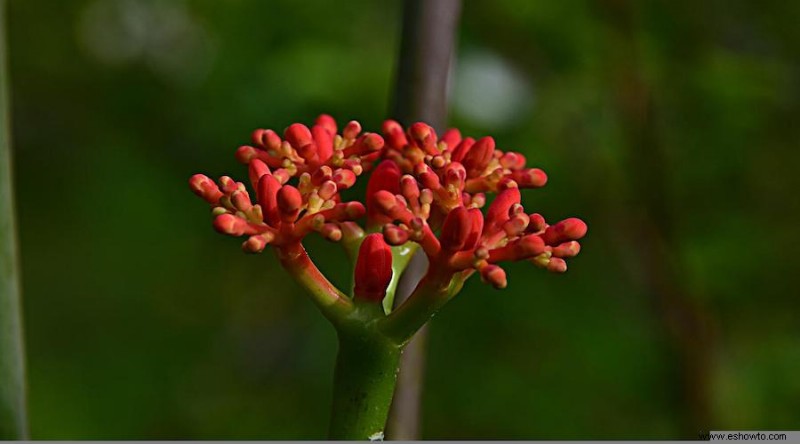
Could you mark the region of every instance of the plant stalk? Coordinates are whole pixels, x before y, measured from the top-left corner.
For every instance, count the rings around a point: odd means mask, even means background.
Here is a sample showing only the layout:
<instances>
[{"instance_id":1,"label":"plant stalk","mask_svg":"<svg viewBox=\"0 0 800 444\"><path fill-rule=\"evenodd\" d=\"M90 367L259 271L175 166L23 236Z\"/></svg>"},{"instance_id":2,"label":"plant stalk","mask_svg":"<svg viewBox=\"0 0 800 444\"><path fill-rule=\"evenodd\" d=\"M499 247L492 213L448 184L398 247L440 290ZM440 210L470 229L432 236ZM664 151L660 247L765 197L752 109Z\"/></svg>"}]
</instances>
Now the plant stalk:
<instances>
[{"instance_id":1,"label":"plant stalk","mask_svg":"<svg viewBox=\"0 0 800 444\"><path fill-rule=\"evenodd\" d=\"M19 268L17 258L17 248L13 189L12 184L12 169L8 75L5 35L6 31L5 22L6 0L0 0L0 440L19 440L28 438L27 424L23 341Z\"/></svg>"},{"instance_id":2,"label":"plant stalk","mask_svg":"<svg viewBox=\"0 0 800 444\"><path fill-rule=\"evenodd\" d=\"M337 440L382 440L396 382L401 348L381 335L365 331L349 331L345 328L338 329L339 347L334 377L333 407L328 439Z\"/></svg>"},{"instance_id":3,"label":"plant stalk","mask_svg":"<svg viewBox=\"0 0 800 444\"><path fill-rule=\"evenodd\" d=\"M450 70L454 57L455 38L461 9L461 0L405 0L404 4L402 33L391 115L405 125L418 121L424 121L441 133L446 122L448 105L447 95ZM425 348L427 329L423 328L407 346L401 360L401 370L388 425L389 439L410 440L419 439L420 418L420 403L425 363ZM394 304L399 305L410 295L425 273L427 262L419 251L402 277Z\"/></svg>"}]
</instances>

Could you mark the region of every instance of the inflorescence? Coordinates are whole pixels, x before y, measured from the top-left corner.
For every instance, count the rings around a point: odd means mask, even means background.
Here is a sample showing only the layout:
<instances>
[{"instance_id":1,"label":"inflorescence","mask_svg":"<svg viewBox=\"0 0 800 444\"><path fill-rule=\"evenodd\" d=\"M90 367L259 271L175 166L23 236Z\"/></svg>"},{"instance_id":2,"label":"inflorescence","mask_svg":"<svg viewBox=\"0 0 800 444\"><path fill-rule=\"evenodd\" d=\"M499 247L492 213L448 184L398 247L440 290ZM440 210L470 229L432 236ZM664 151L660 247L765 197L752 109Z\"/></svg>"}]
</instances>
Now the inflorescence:
<instances>
[{"instance_id":1,"label":"inflorescence","mask_svg":"<svg viewBox=\"0 0 800 444\"><path fill-rule=\"evenodd\" d=\"M302 249L301 241L314 231L333 242L343 241L358 248L354 280L355 298L380 302L386 295L392 276L392 248L412 242L419 245L429 260L429 270L421 285L458 289L465 279L475 272L495 288L504 288L508 282L500 262L525 260L557 274L567 270L566 260L581 251L578 240L586 234L587 226L581 219L571 218L549 225L540 213L527 213L521 204L520 188L539 188L547 183L547 175L539 168L527 168L523 154L498 150L492 137L464 138L457 129L448 129L440 138L427 123L415 123L406 129L393 119L384 122L381 134L363 132L359 123L351 120L339 133L334 118L322 114L311 128L297 122L286 129L281 137L276 131L259 129L252 133L252 145L240 147L235 154L238 161L248 166L255 202L244 184L224 175L216 182L201 173L191 177L190 188L212 206L215 230L233 236L247 236L242 246L247 253L260 253L268 244L276 248L283 264L299 279L324 279ZM359 177L371 171L364 202L342 202L341 192L353 186ZM310 291L328 291L331 285L325 280ZM487 193L497 194L484 214ZM314 268L310 274L299 269L298 258L302 258L302 268Z\"/></svg>"}]
</instances>

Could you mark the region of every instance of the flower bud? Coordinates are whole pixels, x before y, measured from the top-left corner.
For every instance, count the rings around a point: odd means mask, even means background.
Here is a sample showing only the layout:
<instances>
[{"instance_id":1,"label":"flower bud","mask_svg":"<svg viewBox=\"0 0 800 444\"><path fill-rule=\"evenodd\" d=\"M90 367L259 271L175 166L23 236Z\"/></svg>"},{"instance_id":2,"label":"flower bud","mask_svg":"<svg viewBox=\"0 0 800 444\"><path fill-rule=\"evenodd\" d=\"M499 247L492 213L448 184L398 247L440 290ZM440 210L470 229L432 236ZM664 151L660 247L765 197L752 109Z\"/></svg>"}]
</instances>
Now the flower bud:
<instances>
[{"instance_id":1,"label":"flower bud","mask_svg":"<svg viewBox=\"0 0 800 444\"><path fill-rule=\"evenodd\" d=\"M464 156L463 160L463 164L470 176L474 176L479 174L484 171L493 157L495 148L495 142L493 138L489 137L483 137L474 144Z\"/></svg>"},{"instance_id":2,"label":"flower bud","mask_svg":"<svg viewBox=\"0 0 800 444\"><path fill-rule=\"evenodd\" d=\"M404 244L408 241L409 237L407 230L401 228L395 225L391 224L386 224L383 228L383 233L385 241L390 245L396 246Z\"/></svg>"},{"instance_id":3,"label":"flower bud","mask_svg":"<svg viewBox=\"0 0 800 444\"><path fill-rule=\"evenodd\" d=\"M258 151L255 147L245 145L238 148L235 154L235 158L241 163L247 165L254 158L258 157Z\"/></svg>"},{"instance_id":4,"label":"flower bud","mask_svg":"<svg viewBox=\"0 0 800 444\"><path fill-rule=\"evenodd\" d=\"M414 142L416 142L418 147L423 147L427 145L429 141L436 142L436 134L433 130L428 124L422 122L413 123L408 130L408 134Z\"/></svg>"},{"instance_id":5,"label":"flower bud","mask_svg":"<svg viewBox=\"0 0 800 444\"><path fill-rule=\"evenodd\" d=\"M473 225L471 217L468 210L461 205L448 213L443 224L440 237L441 246L443 250L453 252L458 251L463 249L471 233Z\"/></svg>"},{"instance_id":6,"label":"flower bud","mask_svg":"<svg viewBox=\"0 0 800 444\"><path fill-rule=\"evenodd\" d=\"M452 150L451 160L455 162L462 162L464 158L469 151L475 143L475 139L468 137L463 139L459 144L451 148Z\"/></svg>"},{"instance_id":7,"label":"flower bud","mask_svg":"<svg viewBox=\"0 0 800 444\"><path fill-rule=\"evenodd\" d=\"M587 225L581 219L575 218L568 218L548 227L543 234L542 237L546 244L550 246L556 246L564 242L572 240L577 240L584 237L587 231Z\"/></svg>"},{"instance_id":8,"label":"flower bud","mask_svg":"<svg viewBox=\"0 0 800 444\"><path fill-rule=\"evenodd\" d=\"M319 161L324 163L332 156L334 144L333 139L335 133L331 133L328 129L321 125L317 124L312 127L312 135L317 148L317 152Z\"/></svg>"},{"instance_id":9,"label":"flower bud","mask_svg":"<svg viewBox=\"0 0 800 444\"><path fill-rule=\"evenodd\" d=\"M358 121L353 120L348 123L342 131L342 135L344 139L355 139L361 131L362 127Z\"/></svg>"},{"instance_id":10,"label":"flower bud","mask_svg":"<svg viewBox=\"0 0 800 444\"><path fill-rule=\"evenodd\" d=\"M465 244L463 249L467 250L475 248L478 244L482 234L484 223L484 218L482 213L478 208L473 208L468 210L471 225L469 233L466 239Z\"/></svg>"},{"instance_id":11,"label":"flower bud","mask_svg":"<svg viewBox=\"0 0 800 444\"><path fill-rule=\"evenodd\" d=\"M357 177L355 173L348 169L344 169L342 168L335 171L332 177L332 181L336 184L339 190L344 190L350 188L355 182Z\"/></svg>"},{"instance_id":12,"label":"flower bud","mask_svg":"<svg viewBox=\"0 0 800 444\"><path fill-rule=\"evenodd\" d=\"M441 139L446 145L448 149L452 151L458 144L462 140L462 136L459 130L454 128L446 130Z\"/></svg>"},{"instance_id":13,"label":"flower bud","mask_svg":"<svg viewBox=\"0 0 800 444\"><path fill-rule=\"evenodd\" d=\"M259 235L252 236L246 241L242 244L242 248L244 252L249 253L260 253L273 238L275 236L270 232Z\"/></svg>"},{"instance_id":14,"label":"flower bud","mask_svg":"<svg viewBox=\"0 0 800 444\"><path fill-rule=\"evenodd\" d=\"M252 137L253 143L263 148L270 150L277 150L281 144L281 140L277 133L272 130L257 129L252 133Z\"/></svg>"},{"instance_id":15,"label":"flower bud","mask_svg":"<svg viewBox=\"0 0 800 444\"><path fill-rule=\"evenodd\" d=\"M270 174L270 170L266 164L262 161L258 159L252 159L249 164L248 168L249 178L251 183L253 187L257 189L258 183L261 177L266 174Z\"/></svg>"},{"instance_id":16,"label":"flower bud","mask_svg":"<svg viewBox=\"0 0 800 444\"><path fill-rule=\"evenodd\" d=\"M381 211L379 203L376 200L378 194L382 191L388 192L391 199L391 205L393 206L395 200L393 196L400 193L400 181L401 173L400 169L394 161L389 160L385 160L377 166L371 175L367 185L366 196L367 222L367 227L370 228L380 226L392 220Z\"/></svg>"},{"instance_id":17,"label":"flower bud","mask_svg":"<svg viewBox=\"0 0 800 444\"><path fill-rule=\"evenodd\" d=\"M481 278L486 282L490 284L497 289L504 289L507 285L507 279L505 271L500 267L496 265L490 265L483 267L480 271Z\"/></svg>"},{"instance_id":18,"label":"flower bud","mask_svg":"<svg viewBox=\"0 0 800 444\"><path fill-rule=\"evenodd\" d=\"M547 175L543 170L536 168L524 169L526 170L513 171L510 176L520 187L527 188L534 188L543 187L547 182Z\"/></svg>"},{"instance_id":19,"label":"flower bud","mask_svg":"<svg viewBox=\"0 0 800 444\"><path fill-rule=\"evenodd\" d=\"M219 201L219 200L223 195L216 183L205 175L201 174L194 174L189 181L190 189L197 195L205 200L212 205L216 205Z\"/></svg>"},{"instance_id":20,"label":"flower bud","mask_svg":"<svg viewBox=\"0 0 800 444\"><path fill-rule=\"evenodd\" d=\"M277 204L281 214L281 218L283 222L293 222L297 217L300 211L303 202L301 193L294 187L290 185L285 185L277 192Z\"/></svg>"},{"instance_id":21,"label":"flower bud","mask_svg":"<svg viewBox=\"0 0 800 444\"><path fill-rule=\"evenodd\" d=\"M502 167L512 170L519 170L525 167L526 159L522 154L514 152L506 152L501 156L499 161Z\"/></svg>"},{"instance_id":22,"label":"flower bud","mask_svg":"<svg viewBox=\"0 0 800 444\"><path fill-rule=\"evenodd\" d=\"M379 233L374 233L365 237L360 247L355 269L354 284L354 297L373 302L380 303L386 294L386 290L392 278L392 253L390 248L383 239L383 235Z\"/></svg>"},{"instance_id":23,"label":"flower bud","mask_svg":"<svg viewBox=\"0 0 800 444\"><path fill-rule=\"evenodd\" d=\"M490 229L495 230L502 226L509 218L509 211L514 204L519 204L521 198L519 188L508 188L497 195L495 199L488 208L486 216L486 224Z\"/></svg>"},{"instance_id":24,"label":"flower bud","mask_svg":"<svg viewBox=\"0 0 800 444\"><path fill-rule=\"evenodd\" d=\"M227 234L233 236L252 235L260 233L256 228L252 227L247 221L237 216L228 213L217 216L214 220L213 223L214 228L219 232L223 234Z\"/></svg>"},{"instance_id":25,"label":"flower bud","mask_svg":"<svg viewBox=\"0 0 800 444\"><path fill-rule=\"evenodd\" d=\"M547 270L554 273L562 273L566 272L567 268L567 264L563 259L556 257L551 257L547 266Z\"/></svg>"},{"instance_id":26,"label":"flower bud","mask_svg":"<svg viewBox=\"0 0 800 444\"><path fill-rule=\"evenodd\" d=\"M277 201L277 196L278 192L281 187L280 183L272 175L266 174L259 179L257 191L257 199L262 210L265 223L272 226L276 226L280 220L280 216Z\"/></svg>"},{"instance_id":27,"label":"flower bud","mask_svg":"<svg viewBox=\"0 0 800 444\"><path fill-rule=\"evenodd\" d=\"M530 221L528 226L527 231L533 233L537 233L543 230L547 227L546 221L545 221L544 217L537 213L529 214Z\"/></svg>"},{"instance_id":28,"label":"flower bud","mask_svg":"<svg viewBox=\"0 0 800 444\"><path fill-rule=\"evenodd\" d=\"M308 127L300 123L294 123L287 128L284 133L284 138L296 149L304 146L312 142L313 138L311 132Z\"/></svg>"},{"instance_id":29,"label":"flower bud","mask_svg":"<svg viewBox=\"0 0 800 444\"><path fill-rule=\"evenodd\" d=\"M337 132L337 125L335 119L331 116L326 114L322 114L318 116L315 122L315 126L319 126L325 129L329 132L332 138Z\"/></svg>"},{"instance_id":30,"label":"flower bud","mask_svg":"<svg viewBox=\"0 0 800 444\"><path fill-rule=\"evenodd\" d=\"M580 243L576 241L570 241L561 244L553 248L552 252L553 256L561 258L567 258L576 256L580 251Z\"/></svg>"}]
</instances>

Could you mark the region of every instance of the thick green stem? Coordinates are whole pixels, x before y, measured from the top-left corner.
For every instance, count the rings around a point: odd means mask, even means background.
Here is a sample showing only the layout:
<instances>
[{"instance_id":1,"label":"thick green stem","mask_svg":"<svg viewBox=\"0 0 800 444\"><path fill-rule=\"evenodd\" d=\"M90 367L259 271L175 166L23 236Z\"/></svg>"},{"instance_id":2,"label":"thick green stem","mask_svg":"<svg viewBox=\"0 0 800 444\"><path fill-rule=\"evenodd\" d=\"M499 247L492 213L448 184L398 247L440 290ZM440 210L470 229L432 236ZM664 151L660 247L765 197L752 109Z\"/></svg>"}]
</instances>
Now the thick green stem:
<instances>
[{"instance_id":1,"label":"thick green stem","mask_svg":"<svg viewBox=\"0 0 800 444\"><path fill-rule=\"evenodd\" d=\"M19 275L18 271L15 220L12 183L10 121L8 99L5 36L5 0L0 0L0 440L27 439L24 363Z\"/></svg>"},{"instance_id":2,"label":"thick green stem","mask_svg":"<svg viewBox=\"0 0 800 444\"><path fill-rule=\"evenodd\" d=\"M362 326L351 330L346 327L338 329L339 347L334 378L334 389L329 438L337 440L353 440L382 439L396 383L401 350L399 346L374 330L366 329Z\"/></svg>"},{"instance_id":3,"label":"thick green stem","mask_svg":"<svg viewBox=\"0 0 800 444\"><path fill-rule=\"evenodd\" d=\"M300 242L276 248L276 252L280 261L283 266L297 282L305 288L313 301L325 316L335 324L354 309L350 300L323 275L313 262Z\"/></svg>"},{"instance_id":4,"label":"thick green stem","mask_svg":"<svg viewBox=\"0 0 800 444\"><path fill-rule=\"evenodd\" d=\"M444 273L438 273L434 270L429 272L422 280L408 299L384 319L379 322L379 327L384 334L395 342L404 345L408 343L417 331L425 325L463 286L464 280L463 276Z\"/></svg>"}]
</instances>

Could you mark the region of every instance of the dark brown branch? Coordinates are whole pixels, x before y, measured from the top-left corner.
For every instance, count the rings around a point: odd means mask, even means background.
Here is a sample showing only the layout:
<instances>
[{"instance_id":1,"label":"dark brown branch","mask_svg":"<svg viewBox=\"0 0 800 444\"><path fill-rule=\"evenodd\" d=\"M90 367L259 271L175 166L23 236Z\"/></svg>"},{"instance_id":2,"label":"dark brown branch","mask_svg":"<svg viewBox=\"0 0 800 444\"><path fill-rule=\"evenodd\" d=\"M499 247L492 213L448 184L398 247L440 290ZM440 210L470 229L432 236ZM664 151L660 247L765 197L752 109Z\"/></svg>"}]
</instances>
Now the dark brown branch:
<instances>
[{"instance_id":1,"label":"dark brown branch","mask_svg":"<svg viewBox=\"0 0 800 444\"><path fill-rule=\"evenodd\" d=\"M418 121L424 121L442 133L447 117L447 102L448 80L453 60L457 26L461 9L461 0L406 0L404 4L403 23L400 52L398 61L391 117L406 125ZM401 359L400 372L387 427L387 437L396 440L419 440L419 423L421 394L424 375L427 328L423 328L407 346ZM422 254L414 257L401 279L395 301L396 306L408 297L427 269L427 262Z\"/></svg>"}]
</instances>

